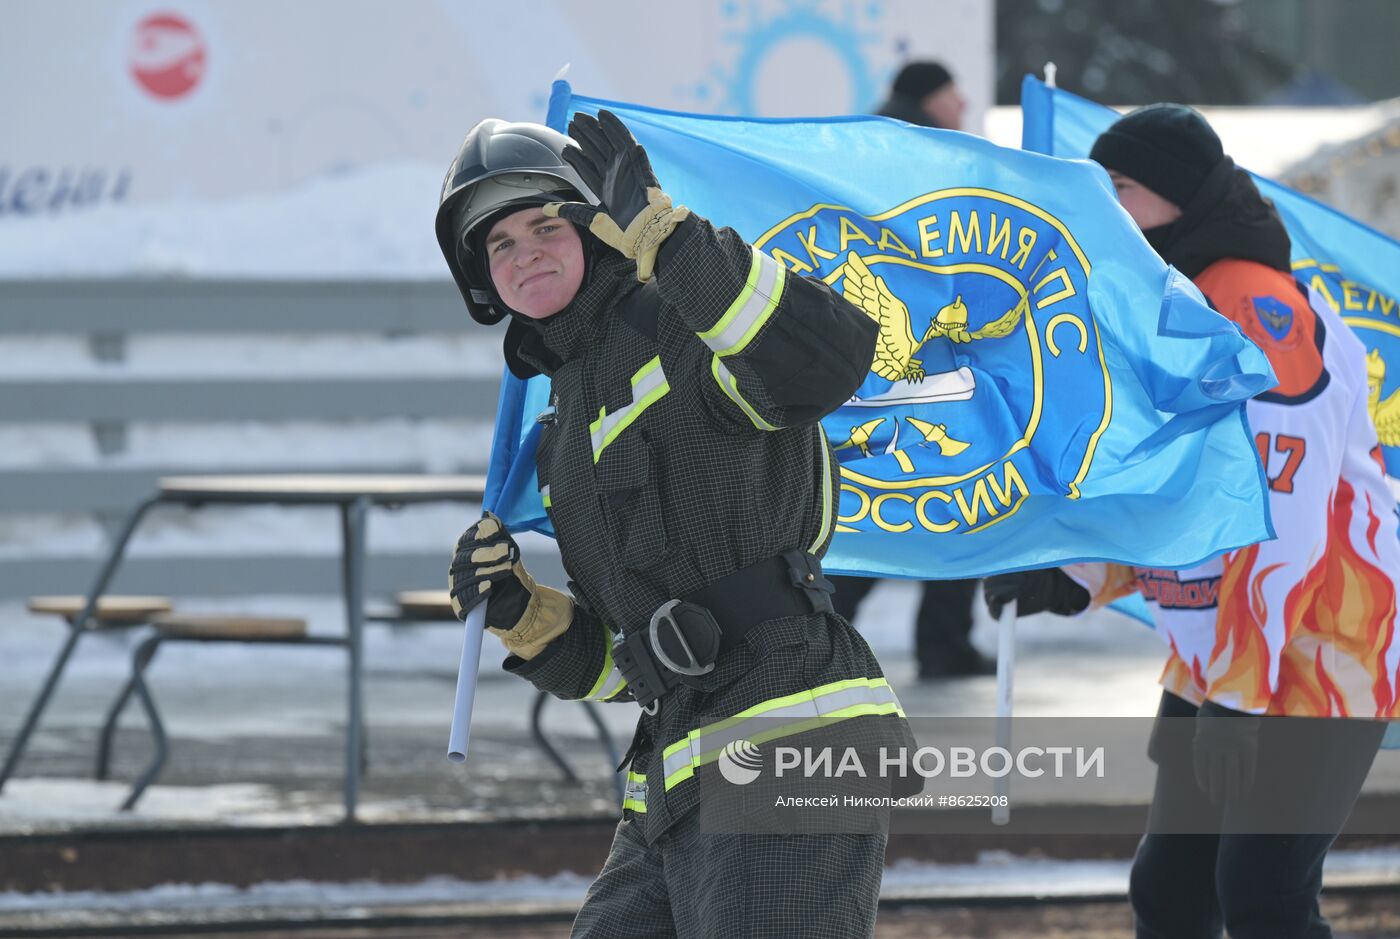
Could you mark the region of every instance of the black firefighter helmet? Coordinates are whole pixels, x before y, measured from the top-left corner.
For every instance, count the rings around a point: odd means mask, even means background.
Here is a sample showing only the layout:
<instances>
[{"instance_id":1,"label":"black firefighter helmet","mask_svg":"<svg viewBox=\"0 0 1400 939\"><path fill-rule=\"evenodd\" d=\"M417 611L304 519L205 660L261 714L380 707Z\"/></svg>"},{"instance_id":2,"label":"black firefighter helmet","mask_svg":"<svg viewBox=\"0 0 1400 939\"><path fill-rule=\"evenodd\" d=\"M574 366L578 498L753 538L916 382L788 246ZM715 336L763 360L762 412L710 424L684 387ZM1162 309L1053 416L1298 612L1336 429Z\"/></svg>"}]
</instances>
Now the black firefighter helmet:
<instances>
[{"instance_id":1,"label":"black firefighter helmet","mask_svg":"<svg viewBox=\"0 0 1400 939\"><path fill-rule=\"evenodd\" d=\"M540 124L512 123L493 118L481 121L468 133L444 180L435 226L440 247L473 319L488 326L498 322L507 314L490 280L488 265L479 243L496 219L524 207L562 201L599 201L562 157L564 148L575 144L566 136Z\"/></svg>"}]
</instances>

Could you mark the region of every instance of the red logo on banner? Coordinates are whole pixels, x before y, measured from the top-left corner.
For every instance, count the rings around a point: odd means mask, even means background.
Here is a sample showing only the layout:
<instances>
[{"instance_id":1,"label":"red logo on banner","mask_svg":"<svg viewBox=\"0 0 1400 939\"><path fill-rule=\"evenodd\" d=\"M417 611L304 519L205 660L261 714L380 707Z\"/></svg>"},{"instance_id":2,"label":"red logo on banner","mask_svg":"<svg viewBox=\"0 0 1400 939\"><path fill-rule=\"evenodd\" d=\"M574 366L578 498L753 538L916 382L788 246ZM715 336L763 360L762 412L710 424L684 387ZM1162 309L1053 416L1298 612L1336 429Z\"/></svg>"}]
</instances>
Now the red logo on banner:
<instances>
[{"instance_id":1,"label":"red logo on banner","mask_svg":"<svg viewBox=\"0 0 1400 939\"><path fill-rule=\"evenodd\" d=\"M205 69L206 51L203 39L189 21L175 14L161 13L149 16L137 24L133 37L130 58L131 73L141 87L155 97L165 100L177 100L191 92L202 78Z\"/></svg>"}]
</instances>

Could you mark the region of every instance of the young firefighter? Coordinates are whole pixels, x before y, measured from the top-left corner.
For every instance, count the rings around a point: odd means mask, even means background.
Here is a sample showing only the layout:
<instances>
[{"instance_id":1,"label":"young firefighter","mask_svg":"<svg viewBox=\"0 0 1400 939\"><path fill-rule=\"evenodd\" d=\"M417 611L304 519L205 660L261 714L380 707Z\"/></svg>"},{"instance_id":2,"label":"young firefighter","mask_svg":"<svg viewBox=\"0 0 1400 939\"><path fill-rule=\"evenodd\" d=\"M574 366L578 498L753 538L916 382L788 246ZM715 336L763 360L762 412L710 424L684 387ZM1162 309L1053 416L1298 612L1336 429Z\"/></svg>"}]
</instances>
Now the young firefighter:
<instances>
[{"instance_id":1,"label":"young firefighter","mask_svg":"<svg viewBox=\"0 0 1400 939\"><path fill-rule=\"evenodd\" d=\"M833 612L819 560L832 536L838 467L818 421L850 397L869 369L877 330L874 321L819 281L794 276L728 229L718 229L665 196L644 152L618 118L575 116L569 138L537 125L484 120L469 133L447 175L437 218L438 239L473 318L487 325L509 316L504 355L514 375L548 374L553 388L537 452L538 482L571 583L572 596L535 583L520 564L518 548L491 514L464 532L451 566L450 589L461 615L488 598L486 623L511 652L503 667L563 699L634 700L643 708L631 750L628 796L610 855L575 923L574 936L863 936L872 933L883 864L884 834L733 835L698 830L699 773L728 741L821 717L852 722L874 745L913 746L901 709L868 646Z\"/></svg>"},{"instance_id":2,"label":"young firefighter","mask_svg":"<svg viewBox=\"0 0 1400 939\"><path fill-rule=\"evenodd\" d=\"M987 581L988 600L995 610L1014 595L1027 605L1020 612L1072 612L1140 589L1153 611L1158 631L1170 645L1161 706L1148 752L1159 767L1148 827L1132 868L1131 896L1141 939L1216 939L1285 939L1333 935L1318 906L1324 857L1359 793L1384 732L1381 719L1399 717L1400 645L1395 642L1396 580L1400 573L1395 504L1380 465L1377 435L1369 415L1364 349L1324 301L1313 301L1290 274L1290 240L1274 208L1223 152L1219 138L1199 114L1180 105L1156 105L1131 112L1097 139L1090 156L1109 170L1122 204L1163 259L1194 280L1213 305L1266 351L1280 382L1248 403L1247 414L1264 466L1276 539L1237 550L1193 569L1176 571L1079 564L1067 569L1078 585L1056 570L1004 575Z\"/></svg>"}]
</instances>

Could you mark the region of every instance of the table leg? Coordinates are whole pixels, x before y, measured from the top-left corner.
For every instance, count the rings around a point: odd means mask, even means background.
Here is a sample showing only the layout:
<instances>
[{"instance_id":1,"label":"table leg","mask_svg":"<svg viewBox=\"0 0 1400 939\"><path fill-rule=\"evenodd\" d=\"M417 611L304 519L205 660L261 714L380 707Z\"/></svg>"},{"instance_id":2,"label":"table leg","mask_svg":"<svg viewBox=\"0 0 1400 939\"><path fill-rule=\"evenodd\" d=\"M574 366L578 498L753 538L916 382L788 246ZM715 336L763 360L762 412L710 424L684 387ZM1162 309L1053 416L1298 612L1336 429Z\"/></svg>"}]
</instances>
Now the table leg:
<instances>
[{"instance_id":1,"label":"table leg","mask_svg":"<svg viewBox=\"0 0 1400 939\"><path fill-rule=\"evenodd\" d=\"M126 546L143 516L161 498L157 495L146 499L133 510L115 541L108 557L86 597L83 608L70 624L70 634L61 648L39 692L34 699L0 770L0 790L9 779L57 685L71 655L93 616L99 599L105 592L123 557Z\"/></svg>"},{"instance_id":2,"label":"table leg","mask_svg":"<svg viewBox=\"0 0 1400 939\"><path fill-rule=\"evenodd\" d=\"M369 498L361 497L342 507L343 563L343 584L346 608L348 653L349 657L348 708L345 757L346 765L344 788L345 822L350 825L355 822L360 770L362 730L362 655L366 526L369 504Z\"/></svg>"},{"instance_id":3,"label":"table leg","mask_svg":"<svg viewBox=\"0 0 1400 939\"><path fill-rule=\"evenodd\" d=\"M550 699L550 694L540 690L536 695L530 718L530 730L537 744L561 772L566 783L576 786L580 781L574 769L552 744L544 733L542 721L544 709Z\"/></svg>"},{"instance_id":4,"label":"table leg","mask_svg":"<svg viewBox=\"0 0 1400 939\"><path fill-rule=\"evenodd\" d=\"M617 770L620 760L610 734L594 703L590 701L581 701L597 732L599 741L604 751L607 762L607 766L612 775L619 803L625 800L625 769L621 771Z\"/></svg>"},{"instance_id":5,"label":"table leg","mask_svg":"<svg viewBox=\"0 0 1400 939\"><path fill-rule=\"evenodd\" d=\"M137 688L137 677L133 674L113 701L108 710L99 739L94 778L100 781L107 779L110 767L110 756L112 742L120 715Z\"/></svg>"},{"instance_id":6,"label":"table leg","mask_svg":"<svg viewBox=\"0 0 1400 939\"><path fill-rule=\"evenodd\" d=\"M145 791L159 775L168 756L168 739L156 705L144 678L145 671L165 637L157 632L143 641L134 653L131 680L132 686L148 718L152 733L154 751L150 762L133 786L119 810L130 811Z\"/></svg>"}]
</instances>

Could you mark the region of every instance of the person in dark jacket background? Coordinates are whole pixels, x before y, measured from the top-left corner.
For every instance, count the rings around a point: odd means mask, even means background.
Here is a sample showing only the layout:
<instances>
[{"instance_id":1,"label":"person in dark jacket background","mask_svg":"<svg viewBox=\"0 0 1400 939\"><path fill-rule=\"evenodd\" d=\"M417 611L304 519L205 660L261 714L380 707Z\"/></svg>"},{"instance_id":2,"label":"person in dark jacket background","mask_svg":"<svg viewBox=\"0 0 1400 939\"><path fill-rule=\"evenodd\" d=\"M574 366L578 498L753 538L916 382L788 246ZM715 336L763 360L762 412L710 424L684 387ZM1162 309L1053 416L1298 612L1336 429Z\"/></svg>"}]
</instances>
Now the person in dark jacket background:
<instances>
[{"instance_id":1,"label":"person in dark jacket background","mask_svg":"<svg viewBox=\"0 0 1400 939\"><path fill-rule=\"evenodd\" d=\"M926 679L994 674L995 663L975 648L970 638L973 627L973 605L976 594L977 580L931 580L922 582L914 627L916 656L919 677ZM913 61L903 66L896 76L887 99L876 113L922 126L960 131L966 101L948 69L936 61ZM837 612L853 622L862 603L878 581L872 578L834 575L830 578L836 591L832 599Z\"/></svg>"},{"instance_id":2,"label":"person in dark jacket background","mask_svg":"<svg viewBox=\"0 0 1400 939\"><path fill-rule=\"evenodd\" d=\"M897 74L887 98L875 113L921 126L952 130L962 130L962 116L966 108L966 100L948 69L940 63L932 61L915 61L905 64Z\"/></svg>"},{"instance_id":3,"label":"person in dark jacket background","mask_svg":"<svg viewBox=\"0 0 1400 939\"><path fill-rule=\"evenodd\" d=\"M489 324L510 316L505 358L516 376L549 375L552 401L538 417L537 483L571 581L569 593L538 585L522 566L517 546L498 518L489 514L462 534L451 565L450 592L460 616L488 598L484 622L509 650L504 669L561 698L636 703L642 710L628 757L628 790L612 849L574 924L575 937L869 936L873 931L887 835L881 830L834 834L719 832L700 829L701 784L715 788L718 758L748 738L777 742L833 722L871 747L915 748L902 709L868 646L833 610L820 562L833 532L839 490L837 461L818 422L852 395L869 369L877 330L873 320L818 280L799 277L737 236L671 204L643 151L620 120L607 111L574 117L568 138L539 125L485 121L468 135L444 185L437 223L438 240L474 319Z\"/></svg>"}]
</instances>

